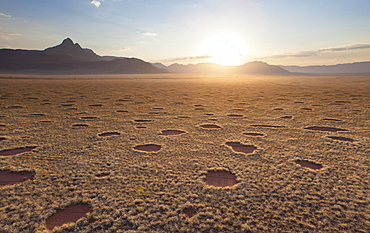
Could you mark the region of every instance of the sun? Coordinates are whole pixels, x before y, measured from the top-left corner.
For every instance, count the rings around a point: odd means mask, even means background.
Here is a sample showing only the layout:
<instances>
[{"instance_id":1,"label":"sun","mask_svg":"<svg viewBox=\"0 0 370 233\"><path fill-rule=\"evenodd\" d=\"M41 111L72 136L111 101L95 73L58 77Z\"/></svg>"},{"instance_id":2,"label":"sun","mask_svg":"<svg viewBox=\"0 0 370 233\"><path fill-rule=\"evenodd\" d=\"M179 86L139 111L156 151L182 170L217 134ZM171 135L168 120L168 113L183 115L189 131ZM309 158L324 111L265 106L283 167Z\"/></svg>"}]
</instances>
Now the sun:
<instances>
[{"instance_id":1,"label":"sun","mask_svg":"<svg viewBox=\"0 0 370 233\"><path fill-rule=\"evenodd\" d=\"M221 65L227 65L231 66L240 65L243 61L244 56L246 53L245 43L239 37L229 33L224 34L212 37L205 42L203 50L203 54L207 54L211 57L209 62L215 63Z\"/></svg>"}]
</instances>

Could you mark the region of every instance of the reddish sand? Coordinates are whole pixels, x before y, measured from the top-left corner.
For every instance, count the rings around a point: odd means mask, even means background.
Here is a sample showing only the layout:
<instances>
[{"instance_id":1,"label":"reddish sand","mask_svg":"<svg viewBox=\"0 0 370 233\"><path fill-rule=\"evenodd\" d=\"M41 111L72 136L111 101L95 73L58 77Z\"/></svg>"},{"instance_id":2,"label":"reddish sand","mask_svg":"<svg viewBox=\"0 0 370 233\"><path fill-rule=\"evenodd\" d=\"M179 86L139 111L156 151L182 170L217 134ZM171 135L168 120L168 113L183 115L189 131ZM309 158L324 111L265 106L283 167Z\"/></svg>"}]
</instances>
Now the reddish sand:
<instances>
[{"instance_id":1,"label":"reddish sand","mask_svg":"<svg viewBox=\"0 0 370 233\"><path fill-rule=\"evenodd\" d=\"M105 173L101 173L94 175L99 178L105 177L110 175L110 173L108 172L103 172Z\"/></svg>"},{"instance_id":2,"label":"reddish sand","mask_svg":"<svg viewBox=\"0 0 370 233\"><path fill-rule=\"evenodd\" d=\"M189 218L193 217L197 212L195 209L187 208L186 207L183 211L184 214Z\"/></svg>"},{"instance_id":3,"label":"reddish sand","mask_svg":"<svg viewBox=\"0 0 370 233\"><path fill-rule=\"evenodd\" d=\"M267 125L260 125L256 124L258 125L252 125L250 126L257 127L272 128L282 128L286 126L281 126Z\"/></svg>"},{"instance_id":4,"label":"reddish sand","mask_svg":"<svg viewBox=\"0 0 370 233\"><path fill-rule=\"evenodd\" d=\"M90 125L84 124L74 124L73 127L87 127Z\"/></svg>"},{"instance_id":5,"label":"reddish sand","mask_svg":"<svg viewBox=\"0 0 370 233\"><path fill-rule=\"evenodd\" d=\"M98 117L81 117L81 119L87 120L91 120L98 119Z\"/></svg>"},{"instance_id":6,"label":"reddish sand","mask_svg":"<svg viewBox=\"0 0 370 233\"><path fill-rule=\"evenodd\" d=\"M230 114L226 116L233 117L243 117L243 115L235 114Z\"/></svg>"},{"instance_id":7,"label":"reddish sand","mask_svg":"<svg viewBox=\"0 0 370 233\"><path fill-rule=\"evenodd\" d=\"M8 170L0 170L0 187L11 185L24 182L30 179L33 179L34 173L32 172L24 172L26 171L20 172L16 172Z\"/></svg>"},{"instance_id":8,"label":"reddish sand","mask_svg":"<svg viewBox=\"0 0 370 233\"><path fill-rule=\"evenodd\" d=\"M16 109L23 108L23 106L9 106L6 108L11 109Z\"/></svg>"},{"instance_id":9,"label":"reddish sand","mask_svg":"<svg viewBox=\"0 0 370 233\"><path fill-rule=\"evenodd\" d=\"M332 136L328 136L328 138L330 138L334 140L345 141L352 142L356 140L353 139L344 137Z\"/></svg>"},{"instance_id":10,"label":"reddish sand","mask_svg":"<svg viewBox=\"0 0 370 233\"><path fill-rule=\"evenodd\" d=\"M185 131L175 130L164 130L160 135L166 136L170 136L182 134L186 133Z\"/></svg>"},{"instance_id":11,"label":"reddish sand","mask_svg":"<svg viewBox=\"0 0 370 233\"><path fill-rule=\"evenodd\" d=\"M117 132L105 132L107 133L102 133L97 136L103 137L114 136L118 136L121 134Z\"/></svg>"},{"instance_id":12,"label":"reddish sand","mask_svg":"<svg viewBox=\"0 0 370 233\"><path fill-rule=\"evenodd\" d=\"M335 103L352 103L349 101L335 101Z\"/></svg>"},{"instance_id":13,"label":"reddish sand","mask_svg":"<svg viewBox=\"0 0 370 233\"><path fill-rule=\"evenodd\" d=\"M264 136L264 134L258 133L243 133L244 135L253 136Z\"/></svg>"},{"instance_id":14,"label":"reddish sand","mask_svg":"<svg viewBox=\"0 0 370 233\"><path fill-rule=\"evenodd\" d=\"M313 127L307 127L303 129L307 129L312 130L325 131L330 132L345 131L349 131L345 129L336 128L332 127L319 127L315 126Z\"/></svg>"},{"instance_id":15,"label":"reddish sand","mask_svg":"<svg viewBox=\"0 0 370 233\"><path fill-rule=\"evenodd\" d=\"M151 122L151 120L133 120L136 122L142 123L147 122Z\"/></svg>"},{"instance_id":16,"label":"reddish sand","mask_svg":"<svg viewBox=\"0 0 370 233\"><path fill-rule=\"evenodd\" d=\"M22 153L31 151L37 147L35 146L32 146L28 147L24 147L20 148L8 149L0 151L0 156L10 156L20 154Z\"/></svg>"},{"instance_id":17,"label":"reddish sand","mask_svg":"<svg viewBox=\"0 0 370 233\"><path fill-rule=\"evenodd\" d=\"M319 164L309 161L305 160L296 160L295 162L300 165L300 166L305 167L316 170L321 169L323 166Z\"/></svg>"},{"instance_id":18,"label":"reddish sand","mask_svg":"<svg viewBox=\"0 0 370 233\"><path fill-rule=\"evenodd\" d=\"M206 176L205 183L208 185L219 187L230 187L236 184L236 176L230 172L226 171L209 171Z\"/></svg>"},{"instance_id":19,"label":"reddish sand","mask_svg":"<svg viewBox=\"0 0 370 233\"><path fill-rule=\"evenodd\" d=\"M326 118L322 120L329 121L335 121L338 122L343 120L334 119Z\"/></svg>"},{"instance_id":20,"label":"reddish sand","mask_svg":"<svg viewBox=\"0 0 370 233\"><path fill-rule=\"evenodd\" d=\"M160 150L161 148L161 146L159 145L152 144L149 144L145 145L139 145L134 147L135 150L143 151L148 152L156 152Z\"/></svg>"},{"instance_id":21,"label":"reddish sand","mask_svg":"<svg viewBox=\"0 0 370 233\"><path fill-rule=\"evenodd\" d=\"M231 147L232 147L233 151L237 152L241 152L245 154L247 154L254 153L252 152L258 148L252 145L242 145L241 143L237 142L228 142L225 144Z\"/></svg>"},{"instance_id":22,"label":"reddish sand","mask_svg":"<svg viewBox=\"0 0 370 233\"><path fill-rule=\"evenodd\" d=\"M46 224L47 229L51 230L55 227L57 226L61 226L66 223L75 222L79 219L83 217L89 212L93 209L87 204L72 204L65 208L66 209L59 210L47 219Z\"/></svg>"},{"instance_id":23,"label":"reddish sand","mask_svg":"<svg viewBox=\"0 0 370 233\"><path fill-rule=\"evenodd\" d=\"M199 126L206 129L217 129L222 128L220 126L216 125L209 124L206 124Z\"/></svg>"}]
</instances>

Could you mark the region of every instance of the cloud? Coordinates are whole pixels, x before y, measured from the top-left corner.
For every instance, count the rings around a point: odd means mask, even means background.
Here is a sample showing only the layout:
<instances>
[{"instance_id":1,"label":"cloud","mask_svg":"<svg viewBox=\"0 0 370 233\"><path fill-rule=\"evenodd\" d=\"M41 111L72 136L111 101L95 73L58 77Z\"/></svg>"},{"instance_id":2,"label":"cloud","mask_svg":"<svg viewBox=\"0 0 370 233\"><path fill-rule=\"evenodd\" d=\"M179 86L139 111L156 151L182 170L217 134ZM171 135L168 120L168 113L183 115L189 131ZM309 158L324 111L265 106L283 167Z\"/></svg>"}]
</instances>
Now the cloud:
<instances>
[{"instance_id":1,"label":"cloud","mask_svg":"<svg viewBox=\"0 0 370 233\"><path fill-rule=\"evenodd\" d=\"M11 15L7 15L7 14L0 13L0 17L11 18Z\"/></svg>"},{"instance_id":2,"label":"cloud","mask_svg":"<svg viewBox=\"0 0 370 233\"><path fill-rule=\"evenodd\" d=\"M21 34L17 33L13 33L4 31L0 31L0 39L6 40L10 40L14 39L11 37L16 36L21 36Z\"/></svg>"},{"instance_id":3,"label":"cloud","mask_svg":"<svg viewBox=\"0 0 370 233\"><path fill-rule=\"evenodd\" d=\"M114 50L120 52L126 51L131 49L129 48L131 47L122 47Z\"/></svg>"},{"instance_id":4,"label":"cloud","mask_svg":"<svg viewBox=\"0 0 370 233\"><path fill-rule=\"evenodd\" d=\"M342 46L325 48L314 50L299 51L290 53L286 53L270 55L271 56L258 57L258 59L273 58L279 59L280 58L294 58L311 57L316 56L323 53L339 52L344 51L358 50L365 49L370 49L370 44L351 44L349 45L344 45Z\"/></svg>"},{"instance_id":5,"label":"cloud","mask_svg":"<svg viewBox=\"0 0 370 233\"><path fill-rule=\"evenodd\" d=\"M99 7L101 5L101 1L105 1L103 0L95 0L91 1L91 4L96 5L94 6Z\"/></svg>"},{"instance_id":6,"label":"cloud","mask_svg":"<svg viewBox=\"0 0 370 233\"><path fill-rule=\"evenodd\" d=\"M143 35L148 36L154 36L152 37L157 36L157 34L152 32L146 32L142 33Z\"/></svg>"}]
</instances>

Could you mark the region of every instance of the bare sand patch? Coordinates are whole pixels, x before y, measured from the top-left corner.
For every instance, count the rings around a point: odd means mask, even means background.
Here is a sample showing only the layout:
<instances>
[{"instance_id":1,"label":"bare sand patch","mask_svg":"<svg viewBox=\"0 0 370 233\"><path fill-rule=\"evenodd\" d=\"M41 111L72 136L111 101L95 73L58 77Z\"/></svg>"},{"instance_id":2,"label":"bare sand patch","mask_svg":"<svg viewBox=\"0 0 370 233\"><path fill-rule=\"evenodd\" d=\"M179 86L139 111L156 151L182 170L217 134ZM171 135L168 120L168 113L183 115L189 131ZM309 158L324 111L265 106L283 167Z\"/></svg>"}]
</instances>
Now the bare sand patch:
<instances>
[{"instance_id":1,"label":"bare sand patch","mask_svg":"<svg viewBox=\"0 0 370 233\"><path fill-rule=\"evenodd\" d=\"M96 174L95 173L95 177L99 178L103 178L109 176L110 174L110 172L104 172Z\"/></svg>"},{"instance_id":2,"label":"bare sand patch","mask_svg":"<svg viewBox=\"0 0 370 233\"><path fill-rule=\"evenodd\" d=\"M94 120L99 119L99 117L89 116L84 116L80 118L83 120Z\"/></svg>"},{"instance_id":3,"label":"bare sand patch","mask_svg":"<svg viewBox=\"0 0 370 233\"><path fill-rule=\"evenodd\" d=\"M209 124L204 124L199 126L202 128L207 129L220 129L221 127L217 125Z\"/></svg>"},{"instance_id":4,"label":"bare sand patch","mask_svg":"<svg viewBox=\"0 0 370 233\"><path fill-rule=\"evenodd\" d=\"M31 113L33 114L29 114L29 116L45 116L45 114L39 113Z\"/></svg>"},{"instance_id":5,"label":"bare sand patch","mask_svg":"<svg viewBox=\"0 0 370 233\"><path fill-rule=\"evenodd\" d=\"M243 117L243 115L237 114L229 114L226 116L231 117L237 117L235 118L239 117Z\"/></svg>"},{"instance_id":6,"label":"bare sand patch","mask_svg":"<svg viewBox=\"0 0 370 233\"><path fill-rule=\"evenodd\" d=\"M256 136L256 137L260 136L264 136L265 135L261 133L247 132L248 133L243 133L244 135L251 136Z\"/></svg>"},{"instance_id":7,"label":"bare sand patch","mask_svg":"<svg viewBox=\"0 0 370 233\"><path fill-rule=\"evenodd\" d=\"M22 147L18 148L10 149L1 150L0 152L0 156L10 156L17 155L22 153L29 152L36 148L36 146L28 146L26 147Z\"/></svg>"},{"instance_id":8,"label":"bare sand patch","mask_svg":"<svg viewBox=\"0 0 370 233\"><path fill-rule=\"evenodd\" d=\"M228 171L208 171L208 173L206 175L205 181L207 185L218 187L231 187L237 184L236 177L235 175Z\"/></svg>"},{"instance_id":9,"label":"bare sand patch","mask_svg":"<svg viewBox=\"0 0 370 233\"><path fill-rule=\"evenodd\" d=\"M303 129L314 130L319 131L334 132L343 131L347 131L349 130L339 128L331 127L322 127L315 126L311 127L307 127Z\"/></svg>"},{"instance_id":10,"label":"bare sand patch","mask_svg":"<svg viewBox=\"0 0 370 233\"><path fill-rule=\"evenodd\" d=\"M92 208L87 204L72 204L63 209L59 210L48 218L46 221L46 226L48 230L53 230L54 227L61 226L67 223L74 222L75 222L86 215L88 213L92 211Z\"/></svg>"},{"instance_id":11,"label":"bare sand patch","mask_svg":"<svg viewBox=\"0 0 370 233\"><path fill-rule=\"evenodd\" d=\"M187 133L185 131L177 130L164 130L160 135L166 136L170 136L183 134Z\"/></svg>"},{"instance_id":12,"label":"bare sand patch","mask_svg":"<svg viewBox=\"0 0 370 233\"><path fill-rule=\"evenodd\" d=\"M330 118L325 118L321 120L327 121L331 121L338 122L342 121L342 120Z\"/></svg>"},{"instance_id":13,"label":"bare sand patch","mask_svg":"<svg viewBox=\"0 0 370 233\"><path fill-rule=\"evenodd\" d=\"M182 213L186 215L186 217L191 218L197 213L197 210L192 208L186 208L184 209L183 209Z\"/></svg>"},{"instance_id":14,"label":"bare sand patch","mask_svg":"<svg viewBox=\"0 0 370 233\"><path fill-rule=\"evenodd\" d=\"M250 125L254 127L269 128L283 128L286 126L271 125L257 124L253 124L255 125Z\"/></svg>"},{"instance_id":15,"label":"bare sand patch","mask_svg":"<svg viewBox=\"0 0 370 233\"><path fill-rule=\"evenodd\" d=\"M9 106L6 108L11 109L19 109L24 107L19 105L15 105L13 106Z\"/></svg>"},{"instance_id":16,"label":"bare sand patch","mask_svg":"<svg viewBox=\"0 0 370 233\"><path fill-rule=\"evenodd\" d=\"M11 185L15 184L22 183L28 180L33 179L34 175L34 173L33 172L25 171L18 171L4 170L0 170L0 187Z\"/></svg>"},{"instance_id":17,"label":"bare sand patch","mask_svg":"<svg viewBox=\"0 0 370 233\"><path fill-rule=\"evenodd\" d=\"M244 145L238 142L227 142L226 145L231 147L234 152L240 152L246 154L250 154L254 152L254 151L258 148L252 145Z\"/></svg>"},{"instance_id":18,"label":"bare sand patch","mask_svg":"<svg viewBox=\"0 0 370 233\"><path fill-rule=\"evenodd\" d=\"M306 160L297 160L294 162L300 165L300 166L305 167L316 170L322 169L320 168L324 167L320 164L318 164L314 162Z\"/></svg>"},{"instance_id":19,"label":"bare sand patch","mask_svg":"<svg viewBox=\"0 0 370 233\"><path fill-rule=\"evenodd\" d=\"M354 142L355 140L350 138L337 136L329 136L327 137L334 140L345 141L350 142Z\"/></svg>"},{"instance_id":20,"label":"bare sand patch","mask_svg":"<svg viewBox=\"0 0 370 233\"><path fill-rule=\"evenodd\" d=\"M74 124L71 126L76 127L87 127L90 125L86 124Z\"/></svg>"},{"instance_id":21,"label":"bare sand patch","mask_svg":"<svg viewBox=\"0 0 370 233\"><path fill-rule=\"evenodd\" d=\"M118 132L117 132L107 132L103 133L97 135L101 137L118 136L122 134Z\"/></svg>"},{"instance_id":22,"label":"bare sand patch","mask_svg":"<svg viewBox=\"0 0 370 233\"><path fill-rule=\"evenodd\" d=\"M134 147L135 150L146 152L158 152L161 148L161 146L160 145L152 144L148 144L144 145L139 145Z\"/></svg>"}]
</instances>

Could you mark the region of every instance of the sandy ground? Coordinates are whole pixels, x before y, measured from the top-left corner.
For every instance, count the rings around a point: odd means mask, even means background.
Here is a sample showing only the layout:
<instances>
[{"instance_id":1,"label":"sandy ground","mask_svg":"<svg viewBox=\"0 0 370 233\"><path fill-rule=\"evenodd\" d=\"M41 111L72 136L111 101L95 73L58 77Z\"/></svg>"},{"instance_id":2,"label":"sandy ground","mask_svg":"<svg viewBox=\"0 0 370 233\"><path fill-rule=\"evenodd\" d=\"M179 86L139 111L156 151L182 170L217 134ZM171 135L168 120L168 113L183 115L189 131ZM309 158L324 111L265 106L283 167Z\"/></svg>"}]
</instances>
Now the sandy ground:
<instances>
[{"instance_id":1,"label":"sandy ground","mask_svg":"<svg viewBox=\"0 0 370 233\"><path fill-rule=\"evenodd\" d=\"M44 77L27 79L16 76L0 78L0 155L0 170L32 172L34 177L18 183L0 187L0 232L47 232L47 220L55 217L55 213L70 206L81 206L90 211L76 221L54 228L54 232L293 232L370 232L369 194L370 190L370 76L328 76L324 77L312 76L285 77L281 76L248 76L182 75L170 74L165 75L84 76ZM14 154L25 149L29 151Z\"/></svg>"}]
</instances>

